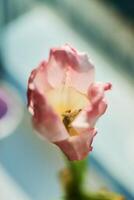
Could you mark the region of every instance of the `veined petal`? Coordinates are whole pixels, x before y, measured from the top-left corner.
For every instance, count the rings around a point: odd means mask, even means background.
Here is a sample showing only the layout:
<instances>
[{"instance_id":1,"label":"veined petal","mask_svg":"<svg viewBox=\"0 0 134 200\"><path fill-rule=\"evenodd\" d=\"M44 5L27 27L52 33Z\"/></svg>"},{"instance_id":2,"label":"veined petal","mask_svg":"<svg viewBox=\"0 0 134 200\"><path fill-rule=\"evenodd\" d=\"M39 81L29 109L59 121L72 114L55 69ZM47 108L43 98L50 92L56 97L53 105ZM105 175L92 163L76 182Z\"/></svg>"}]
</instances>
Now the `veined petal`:
<instances>
[{"instance_id":1,"label":"veined petal","mask_svg":"<svg viewBox=\"0 0 134 200\"><path fill-rule=\"evenodd\" d=\"M65 45L65 46L59 48L55 48L51 49L51 51L49 59L47 66L48 80L52 87L58 87L62 84L67 85L74 88L83 93L86 93L88 88L90 85L94 80L94 67L87 55L87 54L78 52L70 46L69 45Z\"/></svg>"}]
</instances>

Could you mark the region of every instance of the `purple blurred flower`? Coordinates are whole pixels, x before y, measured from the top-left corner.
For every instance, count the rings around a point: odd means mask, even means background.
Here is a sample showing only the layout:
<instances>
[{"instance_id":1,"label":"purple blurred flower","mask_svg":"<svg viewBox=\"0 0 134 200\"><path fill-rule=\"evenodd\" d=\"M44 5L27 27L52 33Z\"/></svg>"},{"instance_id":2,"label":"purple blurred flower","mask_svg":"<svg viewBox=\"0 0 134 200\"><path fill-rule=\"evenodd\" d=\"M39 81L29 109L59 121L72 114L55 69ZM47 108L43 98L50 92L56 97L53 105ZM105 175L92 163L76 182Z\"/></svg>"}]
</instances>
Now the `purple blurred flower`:
<instances>
[{"instance_id":1,"label":"purple blurred flower","mask_svg":"<svg viewBox=\"0 0 134 200\"><path fill-rule=\"evenodd\" d=\"M0 96L0 120L7 112L8 108L6 103Z\"/></svg>"}]
</instances>

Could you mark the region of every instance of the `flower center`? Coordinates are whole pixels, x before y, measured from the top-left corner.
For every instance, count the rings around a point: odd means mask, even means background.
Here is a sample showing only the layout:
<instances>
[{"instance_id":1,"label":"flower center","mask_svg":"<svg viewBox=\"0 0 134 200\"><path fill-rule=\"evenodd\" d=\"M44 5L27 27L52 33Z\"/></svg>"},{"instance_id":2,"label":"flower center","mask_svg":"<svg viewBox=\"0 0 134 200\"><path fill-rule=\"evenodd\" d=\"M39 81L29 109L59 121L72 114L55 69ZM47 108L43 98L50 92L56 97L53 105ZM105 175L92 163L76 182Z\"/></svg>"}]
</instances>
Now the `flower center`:
<instances>
[{"instance_id":1,"label":"flower center","mask_svg":"<svg viewBox=\"0 0 134 200\"><path fill-rule=\"evenodd\" d=\"M79 133L71 126L71 124L73 121L84 107L86 107L89 103L87 96L79 92L74 88L70 87L65 86L67 85L62 85L61 87L51 90L47 93L47 95L48 101L55 111L60 117L64 124L70 135L75 135Z\"/></svg>"},{"instance_id":2,"label":"flower center","mask_svg":"<svg viewBox=\"0 0 134 200\"><path fill-rule=\"evenodd\" d=\"M78 110L74 110L74 111L69 110L65 111L66 112L62 114L62 120L66 128L70 134L71 135L75 135L79 133L73 128L71 124L75 118L76 118L79 113L80 113L81 109Z\"/></svg>"}]
</instances>

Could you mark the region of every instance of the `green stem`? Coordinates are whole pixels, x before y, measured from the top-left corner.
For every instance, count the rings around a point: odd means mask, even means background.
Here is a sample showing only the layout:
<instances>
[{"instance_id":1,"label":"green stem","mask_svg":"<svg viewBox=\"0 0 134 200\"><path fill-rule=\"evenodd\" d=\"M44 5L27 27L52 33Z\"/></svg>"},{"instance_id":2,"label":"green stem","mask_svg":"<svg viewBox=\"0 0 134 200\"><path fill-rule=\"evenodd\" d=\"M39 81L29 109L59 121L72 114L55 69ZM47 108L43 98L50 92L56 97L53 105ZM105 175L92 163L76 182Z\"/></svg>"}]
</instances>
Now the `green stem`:
<instances>
[{"instance_id":1,"label":"green stem","mask_svg":"<svg viewBox=\"0 0 134 200\"><path fill-rule=\"evenodd\" d=\"M72 200L76 199L79 200L83 200L83 185L84 181L87 168L87 159L80 161L72 161L74 162L67 161L68 171L69 169L69 174L70 178L68 183L66 185L66 200Z\"/></svg>"},{"instance_id":2,"label":"green stem","mask_svg":"<svg viewBox=\"0 0 134 200\"><path fill-rule=\"evenodd\" d=\"M61 174L61 180L64 187L65 192L65 196L64 199L67 200L124 200L124 197L118 194L111 192L107 190L100 190L96 192L91 192L86 193L83 186L84 185L85 177L88 165L87 162L88 162L86 158L85 160L79 161L75 161L71 162L67 160L66 162L67 164L67 169L63 170Z\"/></svg>"}]
</instances>

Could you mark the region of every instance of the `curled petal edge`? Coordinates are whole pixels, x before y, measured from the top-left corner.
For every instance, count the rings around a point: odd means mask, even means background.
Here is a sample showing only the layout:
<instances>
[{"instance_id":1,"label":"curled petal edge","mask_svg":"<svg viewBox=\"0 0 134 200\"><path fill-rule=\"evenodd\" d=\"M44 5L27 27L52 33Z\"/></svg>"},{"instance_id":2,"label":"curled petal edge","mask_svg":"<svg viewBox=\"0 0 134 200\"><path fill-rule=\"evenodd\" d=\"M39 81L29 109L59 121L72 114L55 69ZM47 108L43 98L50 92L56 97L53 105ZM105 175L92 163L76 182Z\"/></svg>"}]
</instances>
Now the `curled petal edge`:
<instances>
[{"instance_id":1,"label":"curled petal edge","mask_svg":"<svg viewBox=\"0 0 134 200\"><path fill-rule=\"evenodd\" d=\"M90 125L90 127L94 127L98 118L104 114L107 108L107 103L105 97L105 91L107 91L111 89L112 88L112 84L110 83L96 83L92 84L89 88L88 92L88 96L91 102L91 104L87 110L86 109L87 114L88 122Z\"/></svg>"}]
</instances>

